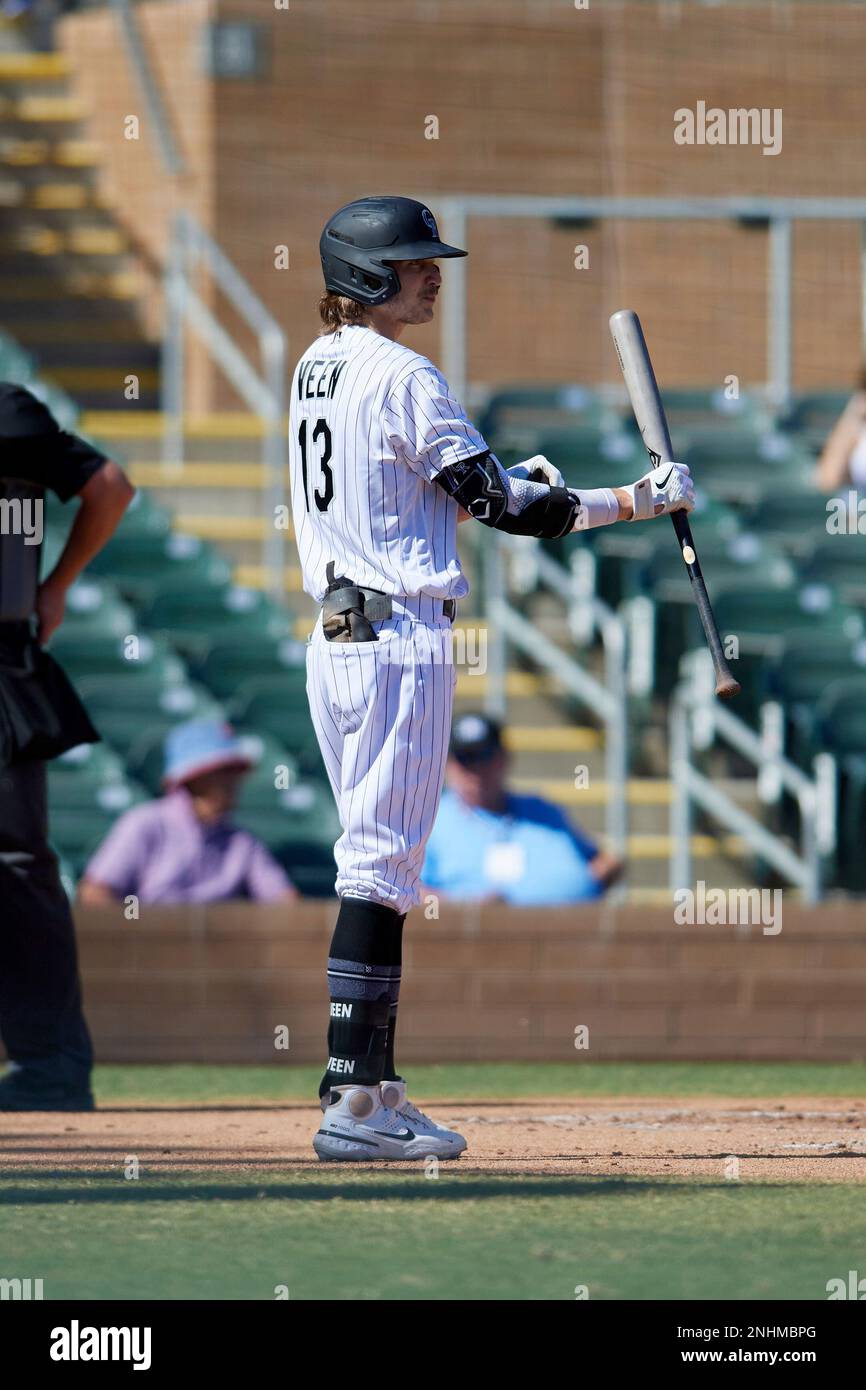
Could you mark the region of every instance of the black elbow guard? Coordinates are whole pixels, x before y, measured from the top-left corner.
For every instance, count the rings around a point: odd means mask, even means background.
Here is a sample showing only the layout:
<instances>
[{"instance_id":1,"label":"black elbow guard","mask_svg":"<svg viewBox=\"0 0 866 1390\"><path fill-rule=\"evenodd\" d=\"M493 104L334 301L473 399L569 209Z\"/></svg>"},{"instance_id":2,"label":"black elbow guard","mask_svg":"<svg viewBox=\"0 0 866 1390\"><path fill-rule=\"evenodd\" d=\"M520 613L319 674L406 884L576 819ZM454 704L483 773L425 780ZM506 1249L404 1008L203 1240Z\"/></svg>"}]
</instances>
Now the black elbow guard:
<instances>
[{"instance_id":1,"label":"black elbow guard","mask_svg":"<svg viewBox=\"0 0 866 1390\"><path fill-rule=\"evenodd\" d=\"M489 452L444 467L437 476L436 482L446 490L466 512L484 524L495 527L499 525L502 517L506 514L508 499L505 486L497 463Z\"/></svg>"},{"instance_id":2,"label":"black elbow guard","mask_svg":"<svg viewBox=\"0 0 866 1390\"><path fill-rule=\"evenodd\" d=\"M444 467L435 480L472 516L484 524L509 534L548 539L560 538L572 530L580 502L564 487L551 487L545 496L529 504L518 514L508 513L508 496L498 463L491 454L487 453Z\"/></svg>"},{"instance_id":3,"label":"black elbow guard","mask_svg":"<svg viewBox=\"0 0 866 1390\"><path fill-rule=\"evenodd\" d=\"M565 487L551 486L546 496L529 504L517 515L507 514L498 524L498 529L510 534L536 537L540 539L559 539L573 530L575 518L579 507L579 500Z\"/></svg>"}]
</instances>

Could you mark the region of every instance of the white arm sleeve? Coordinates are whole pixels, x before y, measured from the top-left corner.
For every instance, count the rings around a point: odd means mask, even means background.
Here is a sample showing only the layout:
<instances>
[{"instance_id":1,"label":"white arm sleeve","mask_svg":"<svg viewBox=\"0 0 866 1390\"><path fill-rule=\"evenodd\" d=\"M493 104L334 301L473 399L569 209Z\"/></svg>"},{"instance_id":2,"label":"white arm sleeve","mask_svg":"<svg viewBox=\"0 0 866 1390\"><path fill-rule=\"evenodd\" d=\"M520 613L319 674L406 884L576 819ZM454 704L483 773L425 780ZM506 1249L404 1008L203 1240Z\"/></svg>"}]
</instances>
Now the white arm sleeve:
<instances>
[{"instance_id":1,"label":"white arm sleeve","mask_svg":"<svg viewBox=\"0 0 866 1390\"><path fill-rule=\"evenodd\" d=\"M571 488L570 492L579 499L580 504L575 519L574 530L579 531L613 524L619 520L619 502L610 488L590 489L577 489Z\"/></svg>"}]
</instances>

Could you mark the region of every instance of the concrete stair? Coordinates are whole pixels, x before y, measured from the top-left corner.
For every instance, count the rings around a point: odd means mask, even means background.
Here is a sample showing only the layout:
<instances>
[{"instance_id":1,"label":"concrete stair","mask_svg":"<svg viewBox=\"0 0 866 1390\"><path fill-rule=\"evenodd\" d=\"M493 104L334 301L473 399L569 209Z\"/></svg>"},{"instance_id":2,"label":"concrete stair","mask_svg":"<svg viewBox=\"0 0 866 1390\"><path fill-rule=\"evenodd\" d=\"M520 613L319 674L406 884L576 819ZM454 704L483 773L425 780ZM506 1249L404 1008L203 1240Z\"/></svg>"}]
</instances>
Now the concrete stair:
<instances>
[{"instance_id":1,"label":"concrete stair","mask_svg":"<svg viewBox=\"0 0 866 1390\"><path fill-rule=\"evenodd\" d=\"M85 408L123 407L127 414L158 405L158 346L145 338L136 308L145 289L126 236L97 185L99 149L86 139L87 110L69 91L69 67L63 54L19 51L21 35L2 28L0 59L0 322L5 330L33 355L41 376L69 393ZM138 399L125 398L126 379L134 375L139 381Z\"/></svg>"}]
</instances>

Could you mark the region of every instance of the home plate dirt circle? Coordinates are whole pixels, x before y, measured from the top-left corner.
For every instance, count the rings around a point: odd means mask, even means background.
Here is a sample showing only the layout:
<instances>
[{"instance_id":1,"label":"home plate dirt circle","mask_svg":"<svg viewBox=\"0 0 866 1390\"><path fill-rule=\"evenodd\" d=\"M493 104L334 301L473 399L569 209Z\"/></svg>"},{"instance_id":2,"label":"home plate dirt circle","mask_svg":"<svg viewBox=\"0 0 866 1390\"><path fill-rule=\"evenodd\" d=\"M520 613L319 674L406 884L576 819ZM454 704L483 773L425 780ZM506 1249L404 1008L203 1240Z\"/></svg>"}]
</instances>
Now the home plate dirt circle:
<instances>
[{"instance_id":1,"label":"home plate dirt circle","mask_svg":"<svg viewBox=\"0 0 866 1390\"><path fill-rule=\"evenodd\" d=\"M560 1098L514 1102L421 1102L435 1117L459 1129L468 1138L468 1151L450 1168L460 1173L582 1176L737 1177L741 1180L866 1182L866 1104L845 1099L811 1098L741 1102L727 1098L581 1100ZM0 1172L50 1171L58 1177L78 1173L117 1173L130 1155L138 1159L142 1175L218 1172L225 1177L321 1169L310 1147L319 1112L311 1105L263 1105L190 1108L118 1106L89 1114L5 1114ZM411 1169L412 1163L344 1165L348 1168Z\"/></svg>"}]
</instances>

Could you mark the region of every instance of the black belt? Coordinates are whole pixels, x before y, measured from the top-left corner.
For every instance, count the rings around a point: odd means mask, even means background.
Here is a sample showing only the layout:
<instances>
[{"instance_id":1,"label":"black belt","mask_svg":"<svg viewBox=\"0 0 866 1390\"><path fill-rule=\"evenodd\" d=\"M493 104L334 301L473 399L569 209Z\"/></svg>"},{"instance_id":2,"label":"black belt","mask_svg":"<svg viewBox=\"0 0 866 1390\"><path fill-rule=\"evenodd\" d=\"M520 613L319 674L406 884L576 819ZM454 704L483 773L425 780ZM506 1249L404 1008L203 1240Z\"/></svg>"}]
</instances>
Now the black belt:
<instances>
[{"instance_id":1,"label":"black belt","mask_svg":"<svg viewBox=\"0 0 866 1390\"><path fill-rule=\"evenodd\" d=\"M349 578L335 576L335 562L331 561L325 566L328 585L322 605L322 625L327 641L363 642L379 640L372 628L372 623L386 620L392 616L392 597L384 592L354 584ZM452 598L441 600L443 616L452 622L456 614L456 601Z\"/></svg>"}]
</instances>

